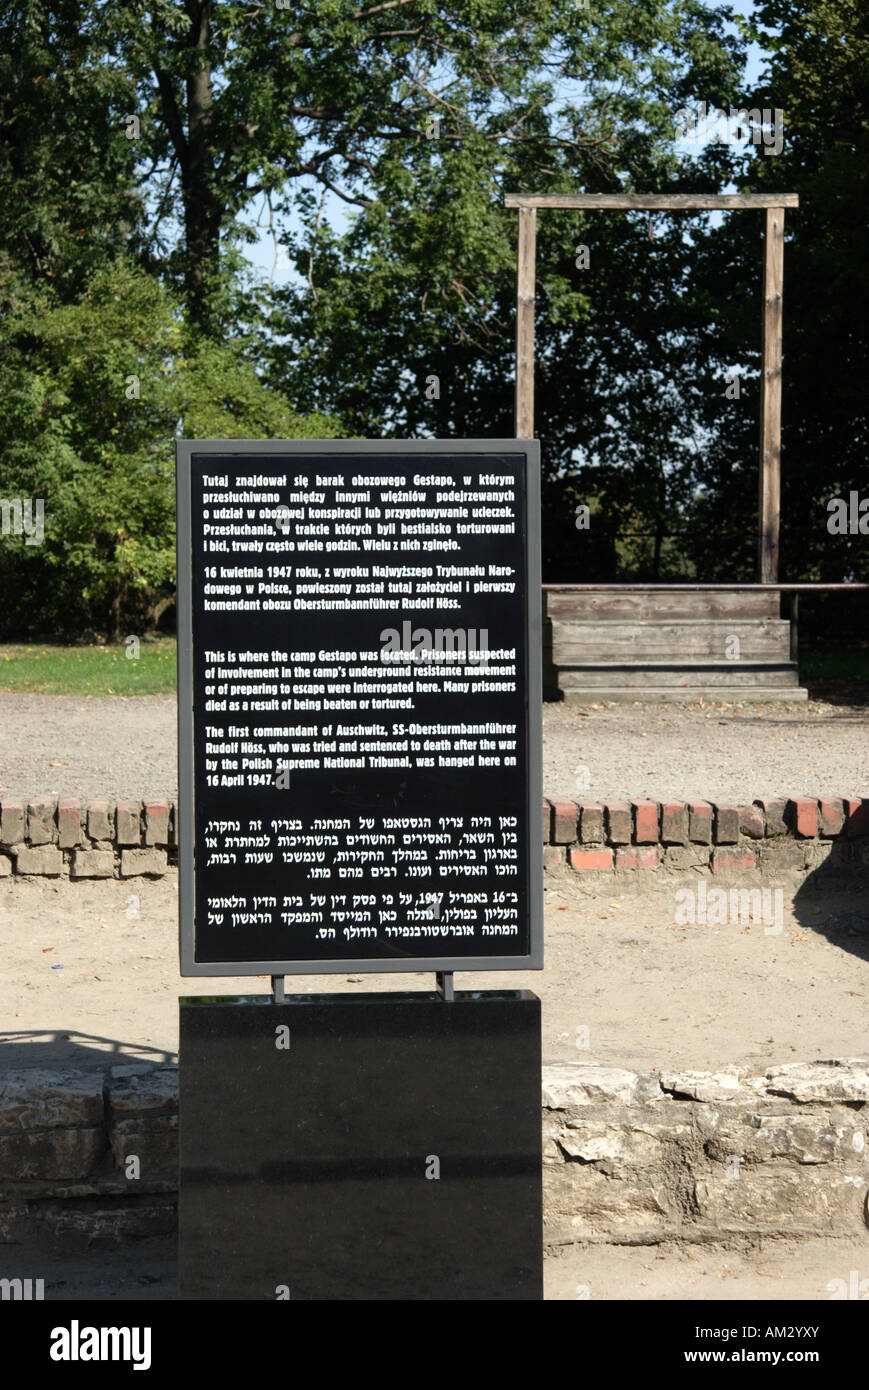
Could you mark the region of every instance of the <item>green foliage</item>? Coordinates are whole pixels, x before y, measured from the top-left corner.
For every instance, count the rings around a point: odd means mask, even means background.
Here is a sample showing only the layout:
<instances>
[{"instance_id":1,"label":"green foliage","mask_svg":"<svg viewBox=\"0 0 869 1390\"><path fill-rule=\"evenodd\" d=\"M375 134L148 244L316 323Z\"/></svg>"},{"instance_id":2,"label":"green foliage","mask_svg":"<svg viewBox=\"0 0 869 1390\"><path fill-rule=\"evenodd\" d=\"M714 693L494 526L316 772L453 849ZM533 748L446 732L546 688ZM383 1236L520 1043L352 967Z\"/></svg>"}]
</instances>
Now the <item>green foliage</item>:
<instances>
[{"instance_id":1,"label":"green foliage","mask_svg":"<svg viewBox=\"0 0 869 1390\"><path fill-rule=\"evenodd\" d=\"M865 537L829 535L826 528L828 498L866 489L869 422L865 384L869 373L869 16L864 0L779 0L757 6L757 31L770 31L772 55L754 104L783 108L785 137L781 156L753 162L750 187L791 189L800 193L800 209L786 214L784 309L784 390L782 488L784 573L839 581L850 572L865 580L868 576Z\"/></svg>"},{"instance_id":2,"label":"green foliage","mask_svg":"<svg viewBox=\"0 0 869 1390\"><path fill-rule=\"evenodd\" d=\"M135 144L126 138L125 115L136 108L132 73L111 60L98 7L76 0L10 0L0 8L0 264L5 272L4 291L22 291L25 284L51 285L60 295L80 294L87 277L136 239L145 205L137 182Z\"/></svg>"},{"instance_id":3,"label":"green foliage","mask_svg":"<svg viewBox=\"0 0 869 1390\"><path fill-rule=\"evenodd\" d=\"M200 329L219 339L231 299L221 264L221 243L236 234L252 196L264 194L279 217L295 204L303 177L364 207L369 200L368 182L399 177L404 150L417 139L426 116L438 113L451 127L477 131L493 151L516 142L533 151L537 163L548 161L554 142L545 110L558 75L571 71L577 49L596 48L595 19L567 0L399 0L358 8L354 0L318 0L306 7L253 6L243 0L192 0L182 8L165 0L136 0L124 5L107 0L96 5L107 46L135 85L141 122L140 152L157 169L161 204L177 189L186 232L183 247L155 233L153 249L184 291L188 313ZM601 9L619 14L618 63L610 43L599 56L600 80L616 86L623 78L628 55L645 46L667 8L660 0L618 0ZM583 143L564 132L565 147ZM621 103L613 96L614 118Z\"/></svg>"},{"instance_id":4,"label":"green foliage","mask_svg":"<svg viewBox=\"0 0 869 1390\"><path fill-rule=\"evenodd\" d=\"M335 434L336 422L317 416L302 421L279 394L264 387L237 347L204 341L186 331L168 295L153 278L127 264L94 273L80 301L59 305L40 293L7 317L0 359L0 469L4 498L42 499L45 512L43 541L32 545L24 534L0 536L0 571L4 592L16 595L2 615L2 635L105 633L115 637L148 629L175 588L174 445L175 437L304 437Z\"/></svg>"},{"instance_id":5,"label":"green foliage","mask_svg":"<svg viewBox=\"0 0 869 1390\"><path fill-rule=\"evenodd\" d=\"M172 399L179 415L183 437L196 439L245 438L281 439L339 437L342 433L335 419L313 410L301 419L280 393L265 387L249 362L241 358L236 348L201 338L193 338L192 356L175 361L172 383Z\"/></svg>"},{"instance_id":6,"label":"green foliage","mask_svg":"<svg viewBox=\"0 0 869 1390\"><path fill-rule=\"evenodd\" d=\"M560 9L561 72L571 72L573 96L554 101L551 83L521 83L507 111L489 107L468 121L474 94L458 83L436 139L427 139L422 119L414 137L386 152L368 182L369 200L342 236L323 225L293 241L295 263L309 286L278 291L263 349L271 361L271 379L301 404L338 411L353 430L369 434L509 437L513 433L516 213L503 208L505 191L718 190L724 162L720 153L689 174L674 151L673 116L695 89L722 101L739 90L740 45L724 37L719 18L694 4L613 4L593 12ZM610 579L618 572L660 578L691 572L684 541L701 452L695 429L701 395L714 386L708 370L695 371L704 300L691 288L695 248L685 229L694 222L682 215L649 219L625 214L542 211L538 216L536 431L543 443L544 576L552 580ZM596 504L591 532L577 533L573 520L576 500ZM579 245L589 247L590 269L576 266Z\"/></svg>"},{"instance_id":7,"label":"green foliage","mask_svg":"<svg viewBox=\"0 0 869 1390\"><path fill-rule=\"evenodd\" d=\"M505 191L719 191L727 185L800 192L800 211L787 214L784 309L783 577L836 578L865 566L859 538L828 535L825 504L865 479L868 291L865 248L869 21L863 0L764 0L734 38L724 8L683 0L407 0L387 6L328 0L288 8L230 0L11 0L0 15L0 123L0 497L44 497L47 515L43 545L0 536L0 575L16 599L0 621L3 632L144 629L172 594L172 442L176 436L286 436L344 434L511 437L513 430L516 214L503 209ZM680 578L747 579L755 573L762 218L747 212L720 219L545 211L538 215L536 430L543 443L544 571L546 579ZM712 146L692 160L674 146L674 112L699 99L712 105L784 108L785 148L779 157ZM304 283L274 292L252 283L243 259L254 201L264 201ZM744 44L753 37L772 55L758 91L743 91ZM329 193L353 211L348 226L330 224ZM742 368L740 398L725 396L725 371ZM592 507L592 531L576 531L576 504ZM578 246L589 248L589 270L576 266Z\"/></svg>"},{"instance_id":8,"label":"green foliage","mask_svg":"<svg viewBox=\"0 0 869 1390\"><path fill-rule=\"evenodd\" d=\"M830 536L826 501L865 486L869 431L864 384L869 366L869 259L866 242L869 138L869 14L861 0L780 0L759 6L744 32L771 53L757 89L743 91L734 106L783 111L784 142L780 155L747 150L738 182L745 191L798 192L800 208L785 212L783 311L782 512L781 578L839 582L849 574L866 579L865 545L860 536ZM695 361L721 377L727 366L744 365L741 399L725 403L720 390L697 400L706 441L699 463L689 543L693 560L712 581L754 577L757 524L757 472L763 224L759 214L739 212L728 215L698 242L694 294L703 322L696 337ZM835 599L827 617L833 622L841 604Z\"/></svg>"}]
</instances>

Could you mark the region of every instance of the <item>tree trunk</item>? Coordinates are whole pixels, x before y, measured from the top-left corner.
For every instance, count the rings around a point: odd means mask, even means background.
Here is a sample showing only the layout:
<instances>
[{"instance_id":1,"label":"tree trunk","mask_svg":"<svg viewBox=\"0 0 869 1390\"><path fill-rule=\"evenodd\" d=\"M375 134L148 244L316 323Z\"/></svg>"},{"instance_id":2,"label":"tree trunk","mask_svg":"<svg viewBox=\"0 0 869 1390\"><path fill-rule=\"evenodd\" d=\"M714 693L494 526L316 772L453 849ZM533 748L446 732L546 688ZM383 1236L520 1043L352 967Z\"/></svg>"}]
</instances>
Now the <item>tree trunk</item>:
<instances>
[{"instance_id":1,"label":"tree trunk","mask_svg":"<svg viewBox=\"0 0 869 1390\"><path fill-rule=\"evenodd\" d=\"M191 70L186 81L187 127L186 158L182 165L182 185L184 194L186 243L185 288L190 322L207 332L212 328L208 291L216 279L219 268L219 241L221 214L210 181L213 163L210 135L213 96L210 52L212 0L199 0L199 3L187 3L191 19L190 42Z\"/></svg>"},{"instance_id":2,"label":"tree trunk","mask_svg":"<svg viewBox=\"0 0 869 1390\"><path fill-rule=\"evenodd\" d=\"M183 93L174 75L157 61L154 67L165 122L180 170L186 241L184 263L185 296L190 323L206 332L213 329L209 308L209 291L219 272L219 239L222 211L212 184L214 157L211 135L213 108L212 71L210 51L212 0L186 0L190 28L180 44L188 68Z\"/></svg>"},{"instance_id":3,"label":"tree trunk","mask_svg":"<svg viewBox=\"0 0 869 1390\"><path fill-rule=\"evenodd\" d=\"M116 589L111 604L111 614L112 640L114 644L118 645L121 641L121 612L122 590L122 583L119 579L116 585Z\"/></svg>"},{"instance_id":4,"label":"tree trunk","mask_svg":"<svg viewBox=\"0 0 869 1390\"><path fill-rule=\"evenodd\" d=\"M653 562L653 582L658 582L660 574L660 565L664 535L665 523L666 483L665 478L659 478L657 492L657 500L655 524Z\"/></svg>"},{"instance_id":5,"label":"tree trunk","mask_svg":"<svg viewBox=\"0 0 869 1390\"><path fill-rule=\"evenodd\" d=\"M174 592L172 595L161 598L150 607L148 611L148 631L151 632L155 631L163 615L168 609L176 604L176 595Z\"/></svg>"}]
</instances>

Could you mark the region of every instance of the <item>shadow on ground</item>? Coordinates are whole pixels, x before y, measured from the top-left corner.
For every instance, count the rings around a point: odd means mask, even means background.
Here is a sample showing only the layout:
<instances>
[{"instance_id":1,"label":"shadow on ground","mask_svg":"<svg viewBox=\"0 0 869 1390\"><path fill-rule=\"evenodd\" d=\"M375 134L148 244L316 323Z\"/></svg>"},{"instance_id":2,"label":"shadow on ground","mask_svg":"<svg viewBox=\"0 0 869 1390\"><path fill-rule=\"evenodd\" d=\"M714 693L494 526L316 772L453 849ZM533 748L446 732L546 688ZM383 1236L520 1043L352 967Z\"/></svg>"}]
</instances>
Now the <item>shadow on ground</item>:
<instances>
[{"instance_id":1,"label":"shadow on ground","mask_svg":"<svg viewBox=\"0 0 869 1390\"><path fill-rule=\"evenodd\" d=\"M59 1028L55 1030L8 1030L0 1033L0 1074L16 1069L70 1069L89 1070L146 1063L161 1065L178 1062L176 1053L138 1043L127 1043L70 1029Z\"/></svg>"},{"instance_id":2,"label":"shadow on ground","mask_svg":"<svg viewBox=\"0 0 869 1390\"><path fill-rule=\"evenodd\" d=\"M799 925L825 938L831 945L864 961L869 963L869 877L835 869L826 864L809 874L793 896L793 913Z\"/></svg>"}]
</instances>

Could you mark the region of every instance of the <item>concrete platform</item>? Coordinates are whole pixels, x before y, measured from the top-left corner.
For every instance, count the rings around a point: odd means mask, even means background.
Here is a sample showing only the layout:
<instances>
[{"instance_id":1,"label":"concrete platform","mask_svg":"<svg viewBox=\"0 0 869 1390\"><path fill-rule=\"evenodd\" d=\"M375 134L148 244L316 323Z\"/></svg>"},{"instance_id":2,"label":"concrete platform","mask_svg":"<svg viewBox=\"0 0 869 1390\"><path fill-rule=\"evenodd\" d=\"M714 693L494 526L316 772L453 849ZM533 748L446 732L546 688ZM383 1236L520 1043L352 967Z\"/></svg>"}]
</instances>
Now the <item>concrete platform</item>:
<instances>
[{"instance_id":1,"label":"concrete platform","mask_svg":"<svg viewBox=\"0 0 869 1390\"><path fill-rule=\"evenodd\" d=\"M747 702L771 704L785 702L803 705L808 699L808 690L801 687L753 687L687 685L683 687L647 685L643 686L589 686L567 687L543 697L583 704L602 702L695 703L700 700L741 703Z\"/></svg>"},{"instance_id":2,"label":"concrete platform","mask_svg":"<svg viewBox=\"0 0 869 1390\"><path fill-rule=\"evenodd\" d=\"M704 699L805 702L809 695L799 684L795 626L780 614L781 602L778 592L706 589L691 591L660 589L614 591L610 589L545 589L544 593L543 682L545 699L590 702L597 700L662 702Z\"/></svg>"}]
</instances>

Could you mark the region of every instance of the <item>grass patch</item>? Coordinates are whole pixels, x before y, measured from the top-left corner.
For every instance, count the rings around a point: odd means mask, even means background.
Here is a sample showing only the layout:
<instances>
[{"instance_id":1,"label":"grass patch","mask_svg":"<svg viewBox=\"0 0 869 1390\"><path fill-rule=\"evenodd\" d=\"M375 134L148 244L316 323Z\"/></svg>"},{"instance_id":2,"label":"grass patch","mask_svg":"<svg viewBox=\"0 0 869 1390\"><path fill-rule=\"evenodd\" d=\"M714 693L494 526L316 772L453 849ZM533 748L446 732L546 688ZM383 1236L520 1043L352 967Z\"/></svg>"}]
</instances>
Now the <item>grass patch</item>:
<instances>
[{"instance_id":1,"label":"grass patch","mask_svg":"<svg viewBox=\"0 0 869 1390\"><path fill-rule=\"evenodd\" d=\"M810 647L800 644L799 669L801 679L820 681L837 680L860 682L869 682L869 646L864 645L847 647L827 646Z\"/></svg>"},{"instance_id":2,"label":"grass patch","mask_svg":"<svg viewBox=\"0 0 869 1390\"><path fill-rule=\"evenodd\" d=\"M65 646L46 643L0 644L0 691L65 695L122 695L173 694L176 689L176 643L174 638L162 638L154 641L141 641L137 660L127 656L127 645L92 644L77 646Z\"/></svg>"},{"instance_id":3,"label":"grass patch","mask_svg":"<svg viewBox=\"0 0 869 1390\"><path fill-rule=\"evenodd\" d=\"M128 658L126 645L91 644L67 646L47 643L9 644L0 645L0 691L68 695L118 695L175 694L177 684L176 643L175 638L161 638L153 641L141 641L138 660ZM801 645L799 657L800 679L815 682L838 681L869 683L869 644L849 647Z\"/></svg>"}]
</instances>

